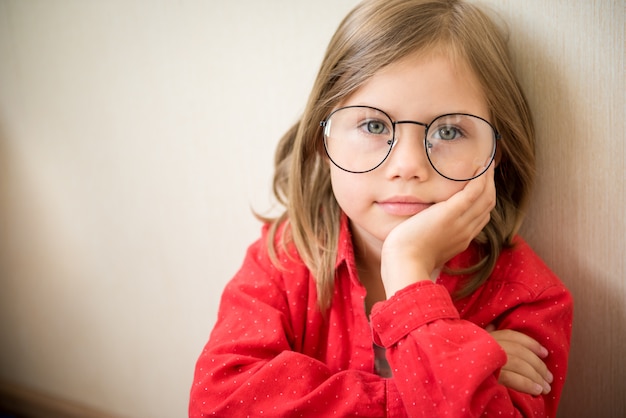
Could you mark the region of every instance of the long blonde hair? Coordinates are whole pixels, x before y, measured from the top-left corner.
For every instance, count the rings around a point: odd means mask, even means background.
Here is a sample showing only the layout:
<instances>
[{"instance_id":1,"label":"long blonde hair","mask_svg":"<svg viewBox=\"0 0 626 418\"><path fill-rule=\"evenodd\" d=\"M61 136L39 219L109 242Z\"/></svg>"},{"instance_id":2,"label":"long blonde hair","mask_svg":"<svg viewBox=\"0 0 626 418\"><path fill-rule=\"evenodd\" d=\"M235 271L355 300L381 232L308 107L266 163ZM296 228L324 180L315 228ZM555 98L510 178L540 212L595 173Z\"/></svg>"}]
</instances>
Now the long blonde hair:
<instances>
[{"instance_id":1,"label":"long blonde hair","mask_svg":"<svg viewBox=\"0 0 626 418\"><path fill-rule=\"evenodd\" d=\"M273 190L277 200L287 208L281 216L264 220L271 223L268 245L274 263L280 267L276 245L283 247L293 242L302 259L316 279L319 305L323 312L331 303L333 291L341 210L332 192L328 163L323 148L323 138L320 123L339 102L354 92L380 69L411 54L434 52L448 54L451 58L463 60L476 75L481 85L491 112L491 120L503 139L498 144L498 165L495 175L497 202L489 223L475 240L480 251L481 261L462 272L472 274L456 297L472 294L490 275L502 248L512 245L512 238L521 226L535 174L534 129L527 102L512 70L506 47L506 40L499 27L482 11L475 6L458 0L366 0L350 12L341 23L330 42L301 119L281 138L276 151ZM277 231L283 227L284 231L277 240Z\"/></svg>"}]
</instances>

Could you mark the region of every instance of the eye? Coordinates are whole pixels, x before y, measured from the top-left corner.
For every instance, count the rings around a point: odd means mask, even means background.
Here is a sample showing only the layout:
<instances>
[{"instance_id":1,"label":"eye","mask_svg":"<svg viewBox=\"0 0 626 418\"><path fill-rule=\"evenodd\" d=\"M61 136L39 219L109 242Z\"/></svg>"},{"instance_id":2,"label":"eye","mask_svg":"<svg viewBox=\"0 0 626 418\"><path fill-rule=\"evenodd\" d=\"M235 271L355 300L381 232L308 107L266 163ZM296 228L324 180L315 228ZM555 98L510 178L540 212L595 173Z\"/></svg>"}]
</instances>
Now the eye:
<instances>
[{"instance_id":1,"label":"eye","mask_svg":"<svg viewBox=\"0 0 626 418\"><path fill-rule=\"evenodd\" d=\"M461 131L457 127L446 125L448 126L442 126L437 128L433 134L434 138L445 140L452 140L456 139L461 136Z\"/></svg>"},{"instance_id":2,"label":"eye","mask_svg":"<svg viewBox=\"0 0 626 418\"><path fill-rule=\"evenodd\" d=\"M370 133L377 134L381 134L385 132L385 124L379 121L372 121L367 123L367 128Z\"/></svg>"},{"instance_id":3,"label":"eye","mask_svg":"<svg viewBox=\"0 0 626 418\"><path fill-rule=\"evenodd\" d=\"M389 131L385 122L380 120L370 120L366 121L362 124L362 128L366 130L367 133L375 135L380 135L388 133Z\"/></svg>"}]
</instances>

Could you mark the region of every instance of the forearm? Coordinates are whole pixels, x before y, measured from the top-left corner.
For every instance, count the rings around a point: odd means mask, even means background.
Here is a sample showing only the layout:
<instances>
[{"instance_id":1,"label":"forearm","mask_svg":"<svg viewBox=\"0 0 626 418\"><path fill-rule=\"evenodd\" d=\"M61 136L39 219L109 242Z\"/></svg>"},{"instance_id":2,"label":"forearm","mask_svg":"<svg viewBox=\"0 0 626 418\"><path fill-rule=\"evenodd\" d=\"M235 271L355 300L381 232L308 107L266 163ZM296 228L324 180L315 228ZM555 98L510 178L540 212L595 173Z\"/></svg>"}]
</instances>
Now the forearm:
<instances>
[{"instance_id":1,"label":"forearm","mask_svg":"<svg viewBox=\"0 0 626 418\"><path fill-rule=\"evenodd\" d=\"M545 398L511 392L497 381L501 367L506 363L506 355L495 340L485 331L471 322L460 319L456 309L442 287L431 283L423 283L406 289L387 302L377 305L372 316L376 341L387 348L387 355L395 381L409 416L464 416L471 417L503 413L509 416L550 416L552 406L546 405Z\"/></svg>"},{"instance_id":2,"label":"forearm","mask_svg":"<svg viewBox=\"0 0 626 418\"><path fill-rule=\"evenodd\" d=\"M289 417L352 416L375 417L387 416L387 381L371 373L350 370L334 373L318 360L292 351L284 351L269 360L252 359L248 357L235 355L216 355L205 351L198 363L191 395L189 417L195 417L213 414L220 416L274 416Z\"/></svg>"}]
</instances>

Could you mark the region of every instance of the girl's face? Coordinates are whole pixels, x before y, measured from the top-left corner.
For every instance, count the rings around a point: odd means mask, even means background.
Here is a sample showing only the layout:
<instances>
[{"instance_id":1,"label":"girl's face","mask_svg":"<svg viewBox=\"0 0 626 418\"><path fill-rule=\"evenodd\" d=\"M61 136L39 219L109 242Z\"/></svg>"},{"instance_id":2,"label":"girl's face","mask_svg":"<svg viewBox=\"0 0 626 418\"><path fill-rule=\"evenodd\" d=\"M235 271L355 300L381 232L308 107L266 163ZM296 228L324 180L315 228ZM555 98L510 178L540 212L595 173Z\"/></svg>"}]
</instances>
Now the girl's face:
<instances>
[{"instance_id":1,"label":"girl's face","mask_svg":"<svg viewBox=\"0 0 626 418\"><path fill-rule=\"evenodd\" d=\"M331 182L334 194L341 208L348 216L357 246L366 246L370 250L379 251L389 232L397 225L433 204L446 200L464 187L466 183L449 180L438 174L429 163L424 148L424 127L416 124L397 124L396 129L396 143L391 153L379 167L369 172L357 174L343 171L330 162ZM412 55L382 69L338 107L358 105L370 106L383 110L394 120L413 120L429 124L437 116L449 113L469 113L489 120L489 109L476 77L465 65L455 64L443 55Z\"/></svg>"}]
</instances>

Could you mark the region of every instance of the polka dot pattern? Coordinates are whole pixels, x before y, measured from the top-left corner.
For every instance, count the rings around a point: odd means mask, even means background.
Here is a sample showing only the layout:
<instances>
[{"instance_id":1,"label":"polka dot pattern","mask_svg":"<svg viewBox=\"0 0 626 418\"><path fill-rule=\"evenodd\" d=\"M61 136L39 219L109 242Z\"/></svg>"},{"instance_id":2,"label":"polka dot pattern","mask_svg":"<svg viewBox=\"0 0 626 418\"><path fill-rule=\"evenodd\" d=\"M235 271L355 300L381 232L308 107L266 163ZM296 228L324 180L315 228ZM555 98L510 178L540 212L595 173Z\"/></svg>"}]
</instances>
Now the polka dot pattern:
<instances>
[{"instance_id":1,"label":"polka dot pattern","mask_svg":"<svg viewBox=\"0 0 626 418\"><path fill-rule=\"evenodd\" d=\"M388 300L374 305L370 319L366 317L364 306L366 291L358 279L349 231L344 217L336 269L335 292L330 310L323 314L317 307L315 280L292 248L280 256L284 266L278 268L273 265L265 247L266 230L260 240L251 246L240 270L224 290L216 324L196 366L189 407L189 417L231 416L340 417L397 417L554 416L566 374L572 318L572 299L565 287L521 239L517 239L516 246L503 252L492 275L487 282L469 297L453 302L450 296L461 284L463 276L441 274L436 283L422 282L407 287ZM506 362L506 354L484 328L489 324L526 333L549 349L547 363L555 378L550 395L535 397L508 390L497 382L500 369ZM376 374L373 342L385 348L392 378L384 378ZM476 254L472 247L449 262L452 267L466 265Z\"/></svg>"}]
</instances>

